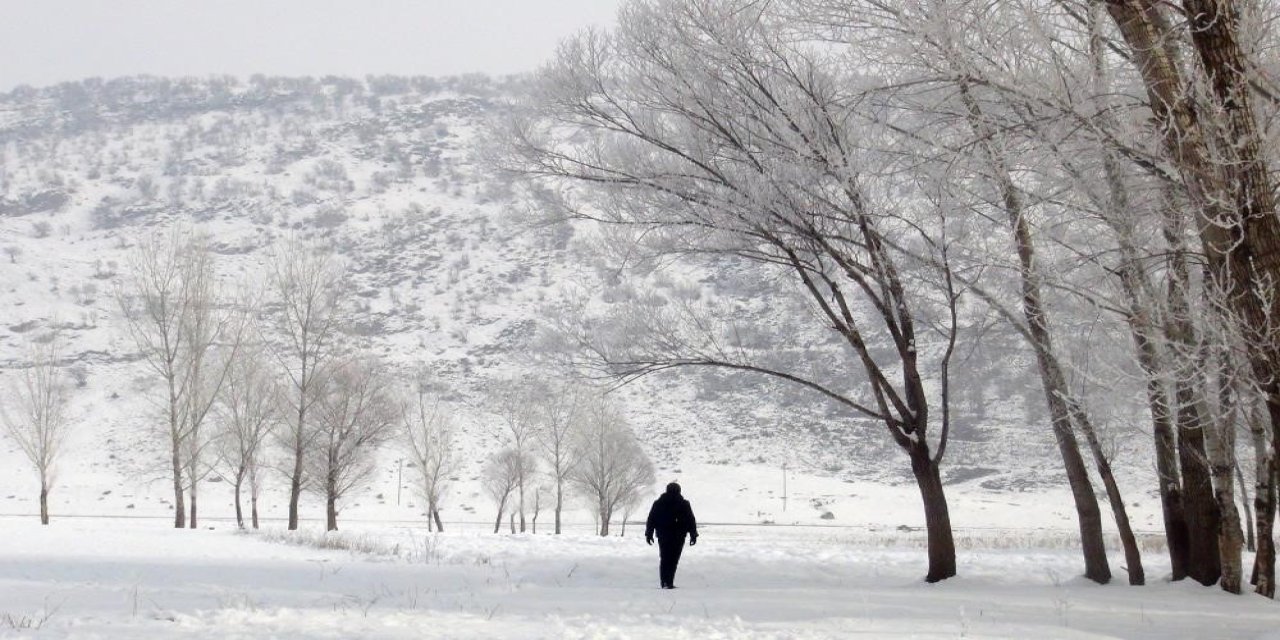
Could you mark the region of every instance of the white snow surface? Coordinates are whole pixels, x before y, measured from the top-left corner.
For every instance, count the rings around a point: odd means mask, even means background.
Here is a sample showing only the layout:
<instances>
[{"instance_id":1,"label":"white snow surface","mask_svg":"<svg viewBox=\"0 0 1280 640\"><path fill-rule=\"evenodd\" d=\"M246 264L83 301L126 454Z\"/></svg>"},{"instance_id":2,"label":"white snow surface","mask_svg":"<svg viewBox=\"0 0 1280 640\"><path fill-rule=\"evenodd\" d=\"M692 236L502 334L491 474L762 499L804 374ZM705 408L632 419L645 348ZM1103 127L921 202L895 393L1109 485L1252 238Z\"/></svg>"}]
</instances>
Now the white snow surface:
<instances>
[{"instance_id":1,"label":"white snow surface","mask_svg":"<svg viewBox=\"0 0 1280 640\"><path fill-rule=\"evenodd\" d=\"M914 546L844 528L704 526L698 546L686 549L674 591L656 589L657 554L633 527L622 537L595 538L576 528L560 537L544 533L495 535L476 527L432 535L419 528L370 523L331 535L317 531L241 533L219 521L198 530L172 530L156 519L66 518L42 528L30 518L0 520L0 637L81 638L575 638L772 639L795 638L1153 638L1280 638L1280 607L1258 596L1233 596L1188 582L1172 584L1162 580L1159 554L1148 554L1149 586L1097 585L1078 578L1078 551L1034 549L962 549L959 577L932 585L923 583L924 553ZM327 549L287 542L322 541L349 549Z\"/></svg>"}]
</instances>

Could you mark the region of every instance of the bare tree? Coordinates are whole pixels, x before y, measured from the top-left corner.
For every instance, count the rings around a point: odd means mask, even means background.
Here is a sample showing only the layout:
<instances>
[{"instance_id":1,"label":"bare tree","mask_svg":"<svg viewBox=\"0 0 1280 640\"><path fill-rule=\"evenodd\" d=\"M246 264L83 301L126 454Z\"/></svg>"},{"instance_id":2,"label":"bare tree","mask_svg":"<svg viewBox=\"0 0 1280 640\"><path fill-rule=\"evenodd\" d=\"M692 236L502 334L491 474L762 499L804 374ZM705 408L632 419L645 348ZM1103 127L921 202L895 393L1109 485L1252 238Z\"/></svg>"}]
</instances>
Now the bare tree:
<instances>
[{"instance_id":1,"label":"bare tree","mask_svg":"<svg viewBox=\"0 0 1280 640\"><path fill-rule=\"evenodd\" d=\"M17 374L19 379L10 384L7 402L0 404L0 412L8 434L27 458L38 476L40 486L39 499L41 524L49 525L48 498L57 478L57 462L71 425L67 412L71 387L59 362L59 345L56 335L45 341L35 342L29 346L26 366Z\"/></svg>"},{"instance_id":2,"label":"bare tree","mask_svg":"<svg viewBox=\"0 0 1280 640\"><path fill-rule=\"evenodd\" d=\"M218 440L220 457L232 478L237 526L243 529L245 525L242 504L242 488L249 482L252 528L258 529L257 501L259 488L257 481L261 474L266 444L278 421L280 408L279 389L275 380L265 367L261 350L250 349L242 352L233 364L219 395L219 401L216 410L221 429Z\"/></svg>"},{"instance_id":3,"label":"bare tree","mask_svg":"<svg viewBox=\"0 0 1280 640\"><path fill-rule=\"evenodd\" d=\"M338 364L327 378L322 397L314 406L315 437L307 452L306 468L312 490L324 496L326 504L326 526L328 531L337 530L338 504L348 492L367 483L375 471L376 453L380 446L393 437L396 428L401 422L400 407L389 392L387 379L380 365L368 359L356 358Z\"/></svg>"},{"instance_id":4,"label":"bare tree","mask_svg":"<svg viewBox=\"0 0 1280 640\"><path fill-rule=\"evenodd\" d=\"M443 525L439 513L442 497L457 466L455 438L455 429L449 408L428 397L428 391L424 382L419 380L416 385L415 401L403 410L403 426L405 445L410 458L419 475L419 489L427 505L428 531L432 529L433 521L436 531L443 532Z\"/></svg>"},{"instance_id":5,"label":"bare tree","mask_svg":"<svg viewBox=\"0 0 1280 640\"><path fill-rule=\"evenodd\" d=\"M271 264L270 280L275 306L275 327L280 336L279 342L269 341L286 374L286 392L284 396L289 415L278 432L278 439L288 456L286 473L290 484L288 515L288 530L295 530L298 525L298 501L305 486L304 459L312 438L318 430L309 423L311 409L321 400L331 364L339 348L340 300L344 270L329 251L294 238L279 249Z\"/></svg>"},{"instance_id":6,"label":"bare tree","mask_svg":"<svg viewBox=\"0 0 1280 640\"><path fill-rule=\"evenodd\" d=\"M527 474L534 463L529 454L521 455L513 448L509 447L491 455L486 462L481 477L483 491L497 504L497 513L494 526L494 533L499 533L507 504L513 492L517 487L520 477Z\"/></svg>"},{"instance_id":7,"label":"bare tree","mask_svg":"<svg viewBox=\"0 0 1280 640\"><path fill-rule=\"evenodd\" d=\"M615 33L590 32L566 43L537 80L533 119L519 119L501 134L509 142L502 166L552 186L568 184L587 188L560 192L570 214L636 232L636 253L665 258L741 260L760 269L762 277L790 283L771 299L788 305L801 294L813 313L798 314L847 345L844 375L825 377L831 367L777 356L794 345L783 340L756 350L727 346L733 329L719 341L693 313L685 326L648 330L649 319L674 319L677 310L649 310L646 317L603 326L598 317L560 331L579 355L578 363L599 375L626 380L676 367L706 367L769 376L812 390L856 416L872 418L908 457L922 497L929 540L929 582L955 575L955 547L940 469L949 433L948 369L957 334L956 291L949 265L946 207L897 207L907 193L919 193L919 179L907 172L886 128L854 109L867 78L840 74L775 32L769 2L649 1L628 3ZM927 261L898 251L909 245ZM923 382L936 370L937 388Z\"/></svg>"},{"instance_id":8,"label":"bare tree","mask_svg":"<svg viewBox=\"0 0 1280 640\"><path fill-rule=\"evenodd\" d=\"M579 452L574 446L576 431L579 425L579 414L583 400L583 393L569 386L548 388L543 394L539 403L540 414L536 434L537 445L548 468L547 473L553 485L554 495L554 534L562 533L562 515L566 483L570 477L578 461L577 456Z\"/></svg>"},{"instance_id":9,"label":"bare tree","mask_svg":"<svg viewBox=\"0 0 1280 640\"><path fill-rule=\"evenodd\" d=\"M580 462L569 477L578 491L593 504L600 523L599 535L608 536L610 523L616 512L641 499L643 493L651 490L655 479L653 466L623 418L612 405L602 399L591 403L584 412L576 446Z\"/></svg>"},{"instance_id":10,"label":"bare tree","mask_svg":"<svg viewBox=\"0 0 1280 640\"><path fill-rule=\"evenodd\" d=\"M497 413L499 435L505 439L521 460L532 461L528 464L522 464L515 468L519 472L516 478L514 514L518 516L520 533L526 531L526 491L537 468L536 459L533 455L539 432L540 409L544 398L541 389L536 385L512 379L498 382L495 390L488 401Z\"/></svg>"},{"instance_id":11,"label":"bare tree","mask_svg":"<svg viewBox=\"0 0 1280 640\"><path fill-rule=\"evenodd\" d=\"M181 228L147 238L132 254L129 271L116 294L129 332L150 371L163 383L164 433L169 455L175 503L175 527L182 528L187 524L183 491L190 488L193 498L190 525L196 527L195 487L204 468L200 456L208 439L200 432L238 347L245 326L235 309L218 303L213 258L199 236ZM227 352L219 358L216 352L221 349Z\"/></svg>"}]
</instances>

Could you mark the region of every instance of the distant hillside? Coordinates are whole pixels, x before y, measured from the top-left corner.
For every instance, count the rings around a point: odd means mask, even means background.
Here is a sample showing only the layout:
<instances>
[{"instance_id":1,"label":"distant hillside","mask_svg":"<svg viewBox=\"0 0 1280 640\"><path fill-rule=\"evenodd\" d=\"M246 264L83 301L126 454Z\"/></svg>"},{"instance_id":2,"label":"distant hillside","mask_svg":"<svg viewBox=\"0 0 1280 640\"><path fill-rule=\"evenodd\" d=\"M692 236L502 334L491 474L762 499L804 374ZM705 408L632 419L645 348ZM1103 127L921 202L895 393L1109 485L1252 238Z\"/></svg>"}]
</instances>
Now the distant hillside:
<instances>
[{"instance_id":1,"label":"distant hillside","mask_svg":"<svg viewBox=\"0 0 1280 640\"><path fill-rule=\"evenodd\" d=\"M525 372L543 314L559 305L566 288L591 292L603 305L635 294L637 284L658 292L740 303L757 339L775 340L792 334L801 304L774 304L778 285L737 264L714 264L632 280L583 241L591 230L562 224L551 228L527 226L509 187L486 176L470 153L483 122L520 90L520 80L484 78L254 78L250 80L133 78L88 81L0 94L0 265L5 275L0 304L8 310L0 330L0 363L12 368L23 334L56 323L64 330L81 389L76 402L82 421L76 465L85 478L148 478L153 457L146 443L148 381L120 327L113 292L128 250L140 235L175 222L193 223L213 234L226 280L256 278L271 244L294 233L325 240L339 250L352 271L352 336L405 370L425 364L459 400L478 404L486 379ZM674 470L684 463L783 465L821 475L903 482L905 465L879 425L850 415L803 390L745 376L690 370L660 374L617 391L645 444L662 469ZM1059 484L1056 457L1031 359L1013 335L996 327L959 357L954 385L954 438L945 467L951 479L999 489ZM0 446L0 494L25 477L8 442ZM834 360L844 357L833 337L811 331L812 349ZM482 459L483 420L467 420L472 460ZM1117 428L1118 450L1146 443Z\"/></svg>"}]
</instances>

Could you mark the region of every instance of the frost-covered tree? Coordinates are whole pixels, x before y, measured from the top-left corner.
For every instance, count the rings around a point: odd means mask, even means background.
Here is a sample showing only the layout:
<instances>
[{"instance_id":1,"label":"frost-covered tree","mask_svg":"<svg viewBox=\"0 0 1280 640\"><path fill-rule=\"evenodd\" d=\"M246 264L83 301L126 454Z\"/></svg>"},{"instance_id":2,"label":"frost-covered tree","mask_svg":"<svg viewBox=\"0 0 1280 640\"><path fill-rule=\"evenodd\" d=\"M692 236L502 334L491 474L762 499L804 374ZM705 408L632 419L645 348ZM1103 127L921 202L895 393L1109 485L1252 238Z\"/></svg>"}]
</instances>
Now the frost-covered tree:
<instances>
[{"instance_id":1,"label":"frost-covered tree","mask_svg":"<svg viewBox=\"0 0 1280 640\"><path fill-rule=\"evenodd\" d=\"M416 383L414 398L402 412L403 433L406 450L419 476L419 490L427 506L428 532L432 529L433 522L437 531L443 531L443 525L439 512L442 499L457 465L457 453L455 441L455 428L450 409L438 401L430 398L425 383L421 380Z\"/></svg>"},{"instance_id":2,"label":"frost-covered tree","mask_svg":"<svg viewBox=\"0 0 1280 640\"><path fill-rule=\"evenodd\" d=\"M592 506L599 522L599 536L609 536L610 523L618 512L638 502L652 487L655 481L654 467L621 414L607 401L600 399L589 403L582 412L580 427L576 435L575 449L578 460L569 477L575 488Z\"/></svg>"},{"instance_id":3,"label":"frost-covered tree","mask_svg":"<svg viewBox=\"0 0 1280 640\"><path fill-rule=\"evenodd\" d=\"M872 418L906 454L922 495L929 540L929 581L942 580L955 574L955 548L940 470L949 431L946 383L958 325L955 303L958 293L949 268L948 209L920 196L922 181L907 171L913 162L892 145L893 129L859 108L859 93L875 82L833 66L824 51L778 34L767 2L651 0L627 3L614 33L588 32L563 44L556 59L538 75L530 118L519 118L500 134L508 141L499 163L544 185L573 187L559 192L571 214L633 232L633 254L638 258L743 261L768 281L788 283L770 294L789 305L801 295L809 308L794 319L839 340L848 360L821 363L781 355L805 341L747 345L737 341L733 316L711 322L697 305L664 303L602 316L585 309L559 331L582 367L623 380L678 367L704 367L769 376L809 389L857 417ZM942 381L939 389L925 387L926 375Z\"/></svg>"},{"instance_id":4,"label":"frost-covered tree","mask_svg":"<svg viewBox=\"0 0 1280 640\"><path fill-rule=\"evenodd\" d=\"M223 304L215 277L215 260L201 236L180 227L145 238L131 254L128 269L116 293L128 331L150 372L158 378L163 388L160 401L164 424L161 428L168 452L175 503L175 527L196 526L198 481L209 465L202 455L210 438L202 428L244 336L245 318L234 305ZM184 490L191 490L191 519L187 521Z\"/></svg>"},{"instance_id":5,"label":"frost-covered tree","mask_svg":"<svg viewBox=\"0 0 1280 640\"><path fill-rule=\"evenodd\" d=\"M508 447L494 453L487 459L481 474L481 481L484 492L497 506L494 530L495 535L500 531L503 517L512 494L517 489L520 477L531 475L535 462L531 455L518 453L514 448Z\"/></svg>"},{"instance_id":6,"label":"frost-covered tree","mask_svg":"<svg viewBox=\"0 0 1280 640\"><path fill-rule=\"evenodd\" d=\"M566 485L577 464L579 451L574 446L575 435L580 425L582 407L585 397L583 392L566 384L545 388L538 403L539 417L535 436L539 452L546 467L554 497L554 534L562 533L562 515Z\"/></svg>"},{"instance_id":7,"label":"frost-covered tree","mask_svg":"<svg viewBox=\"0 0 1280 640\"><path fill-rule=\"evenodd\" d=\"M319 401L314 406L314 434L305 457L309 488L324 497L326 505L326 526L328 531L336 531L340 502L350 491L366 484L375 472L376 453L382 445L394 437L397 426L401 424L400 406L390 391L389 381L381 365L367 358L354 358L336 364L326 377Z\"/></svg>"},{"instance_id":8,"label":"frost-covered tree","mask_svg":"<svg viewBox=\"0 0 1280 640\"><path fill-rule=\"evenodd\" d=\"M298 525L298 503L305 484L304 461L312 440L318 432L310 414L314 406L322 400L334 360L339 352L340 325L342 320L340 297L343 287L344 270L331 251L294 237L278 249L271 262L269 307L276 335L268 343L285 372L285 400L287 415L277 433L277 439L286 454L285 471L289 481L288 530L295 530Z\"/></svg>"},{"instance_id":9,"label":"frost-covered tree","mask_svg":"<svg viewBox=\"0 0 1280 640\"><path fill-rule=\"evenodd\" d=\"M232 365L219 396L216 411L221 428L218 438L218 446L222 463L232 480L237 525L243 529L245 525L242 504L242 491L247 481L250 493L250 519L252 528L257 529L259 525L258 500L260 487L258 480L262 474L267 444L280 417L280 388L260 349L250 348L243 351Z\"/></svg>"},{"instance_id":10,"label":"frost-covered tree","mask_svg":"<svg viewBox=\"0 0 1280 640\"><path fill-rule=\"evenodd\" d=\"M0 415L3 419L7 435L15 442L34 470L39 480L39 506L41 523L48 526L50 519L48 499L57 479L57 463L72 425L68 412L71 385L61 365L58 339L55 334L46 340L36 341L28 346L25 366L16 373L17 380L11 381L6 399L0 406Z\"/></svg>"},{"instance_id":11,"label":"frost-covered tree","mask_svg":"<svg viewBox=\"0 0 1280 640\"><path fill-rule=\"evenodd\" d=\"M520 533L527 529L526 510L526 495L537 469L537 461L534 453L537 448L540 422L540 409L545 401L540 386L522 380L508 379L496 382L494 390L490 394L489 402L496 413L496 432L515 452L518 458L528 463L516 466L515 503L513 513L518 517Z\"/></svg>"}]
</instances>

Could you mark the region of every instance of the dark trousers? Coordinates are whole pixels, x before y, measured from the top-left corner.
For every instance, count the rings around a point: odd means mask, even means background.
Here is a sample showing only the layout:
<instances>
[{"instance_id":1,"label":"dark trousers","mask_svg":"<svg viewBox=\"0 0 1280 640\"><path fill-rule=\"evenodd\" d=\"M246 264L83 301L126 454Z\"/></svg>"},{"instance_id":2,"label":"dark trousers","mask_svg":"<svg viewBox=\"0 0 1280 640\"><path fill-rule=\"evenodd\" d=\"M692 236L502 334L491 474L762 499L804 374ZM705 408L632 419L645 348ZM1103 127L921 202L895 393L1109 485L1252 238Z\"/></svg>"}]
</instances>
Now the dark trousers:
<instances>
[{"instance_id":1,"label":"dark trousers","mask_svg":"<svg viewBox=\"0 0 1280 640\"><path fill-rule=\"evenodd\" d=\"M662 586L673 586L674 577L685 542L685 535L673 535L663 536L659 535L658 540L660 555L660 581Z\"/></svg>"}]
</instances>

